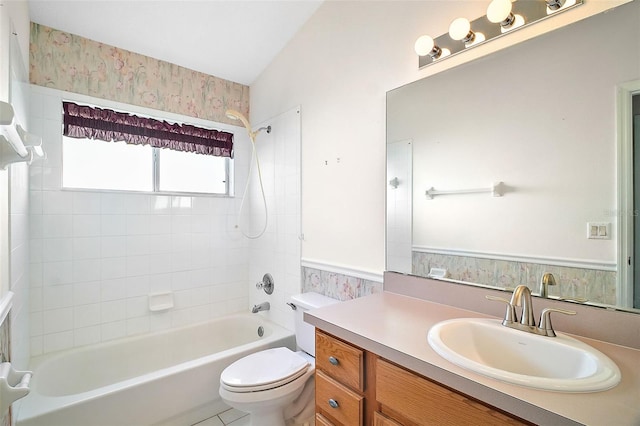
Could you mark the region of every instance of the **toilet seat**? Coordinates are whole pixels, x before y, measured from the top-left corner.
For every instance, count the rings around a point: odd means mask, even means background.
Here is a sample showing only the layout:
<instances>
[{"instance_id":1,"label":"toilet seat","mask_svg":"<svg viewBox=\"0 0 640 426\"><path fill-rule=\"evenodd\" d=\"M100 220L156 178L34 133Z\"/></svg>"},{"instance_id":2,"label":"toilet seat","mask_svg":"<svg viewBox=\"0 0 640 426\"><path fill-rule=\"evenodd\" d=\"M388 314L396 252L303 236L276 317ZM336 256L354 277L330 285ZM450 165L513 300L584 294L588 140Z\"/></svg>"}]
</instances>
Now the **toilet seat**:
<instances>
[{"instance_id":1,"label":"toilet seat","mask_svg":"<svg viewBox=\"0 0 640 426\"><path fill-rule=\"evenodd\" d=\"M305 358L285 347L279 347L265 350L251 354L231 364L222 372L220 380L221 387L231 392L241 393L262 391L282 386L302 376L308 371L310 364Z\"/></svg>"}]
</instances>

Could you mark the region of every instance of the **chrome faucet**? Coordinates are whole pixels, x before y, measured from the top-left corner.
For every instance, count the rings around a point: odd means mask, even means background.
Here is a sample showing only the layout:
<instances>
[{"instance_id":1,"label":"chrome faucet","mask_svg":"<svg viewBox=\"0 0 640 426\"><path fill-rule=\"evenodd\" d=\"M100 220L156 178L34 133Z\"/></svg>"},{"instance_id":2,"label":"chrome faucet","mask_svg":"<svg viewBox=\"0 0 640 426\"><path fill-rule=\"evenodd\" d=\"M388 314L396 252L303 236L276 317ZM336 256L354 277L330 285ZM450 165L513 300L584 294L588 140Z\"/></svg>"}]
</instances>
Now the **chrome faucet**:
<instances>
[{"instance_id":1,"label":"chrome faucet","mask_svg":"<svg viewBox=\"0 0 640 426\"><path fill-rule=\"evenodd\" d=\"M552 286L556 285L556 282L554 277L552 273L548 272L544 273L540 281L540 297L544 298L548 298L548 286Z\"/></svg>"},{"instance_id":2,"label":"chrome faucet","mask_svg":"<svg viewBox=\"0 0 640 426\"><path fill-rule=\"evenodd\" d=\"M522 307L522 310L520 324L525 327L535 327L536 324L533 310L531 292L527 286L523 285L519 285L514 291L509 304L515 307Z\"/></svg>"},{"instance_id":3,"label":"chrome faucet","mask_svg":"<svg viewBox=\"0 0 640 426\"><path fill-rule=\"evenodd\" d=\"M252 313L257 313L261 311L265 311L270 309L270 303L268 302L263 302L263 303L256 305L254 305L252 309Z\"/></svg>"},{"instance_id":4,"label":"chrome faucet","mask_svg":"<svg viewBox=\"0 0 640 426\"><path fill-rule=\"evenodd\" d=\"M556 312L571 315L576 315L575 311L566 310L562 309L548 308L543 309L540 319L540 325L536 328L535 317L533 311L531 292L526 285L520 285L514 290L510 301L501 297L489 296L485 296L488 300L505 302L507 305L507 309L501 325L511 328L540 335L551 337L557 336L551 324L551 312ZM521 312L521 320L518 322L516 307L522 307Z\"/></svg>"}]
</instances>

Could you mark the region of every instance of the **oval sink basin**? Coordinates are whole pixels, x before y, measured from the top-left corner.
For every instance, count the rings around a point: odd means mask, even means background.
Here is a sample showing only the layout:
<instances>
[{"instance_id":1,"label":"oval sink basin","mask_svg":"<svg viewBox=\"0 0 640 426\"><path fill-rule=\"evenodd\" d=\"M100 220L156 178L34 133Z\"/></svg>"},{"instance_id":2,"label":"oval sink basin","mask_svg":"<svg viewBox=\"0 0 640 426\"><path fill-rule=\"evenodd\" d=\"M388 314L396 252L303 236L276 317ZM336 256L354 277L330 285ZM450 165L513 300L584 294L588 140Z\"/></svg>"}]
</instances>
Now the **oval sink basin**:
<instances>
[{"instance_id":1,"label":"oval sink basin","mask_svg":"<svg viewBox=\"0 0 640 426\"><path fill-rule=\"evenodd\" d=\"M509 383L540 389L563 392L589 392L602 391L616 386L621 378L620 370L612 360L596 349L580 341L563 334L552 337L541 336L503 326L500 320L486 319L463 318L440 322L431 328L428 334L428 343L440 356L461 367L483 375Z\"/></svg>"}]
</instances>

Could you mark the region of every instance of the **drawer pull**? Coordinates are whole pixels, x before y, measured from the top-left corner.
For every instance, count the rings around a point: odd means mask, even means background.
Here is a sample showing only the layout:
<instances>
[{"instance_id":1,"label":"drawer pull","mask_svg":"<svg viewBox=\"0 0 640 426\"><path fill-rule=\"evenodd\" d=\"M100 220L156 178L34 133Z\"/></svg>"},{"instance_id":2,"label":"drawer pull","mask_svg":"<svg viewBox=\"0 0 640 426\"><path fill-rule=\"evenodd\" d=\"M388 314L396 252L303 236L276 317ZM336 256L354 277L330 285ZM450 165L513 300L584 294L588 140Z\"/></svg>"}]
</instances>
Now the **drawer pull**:
<instances>
[{"instance_id":1,"label":"drawer pull","mask_svg":"<svg viewBox=\"0 0 640 426\"><path fill-rule=\"evenodd\" d=\"M337 366L339 364L339 360L336 358L332 356L330 356L329 359L330 364Z\"/></svg>"},{"instance_id":2,"label":"drawer pull","mask_svg":"<svg viewBox=\"0 0 640 426\"><path fill-rule=\"evenodd\" d=\"M328 402L332 409L333 407L334 409L339 407L339 405L337 401L333 399L329 399Z\"/></svg>"}]
</instances>

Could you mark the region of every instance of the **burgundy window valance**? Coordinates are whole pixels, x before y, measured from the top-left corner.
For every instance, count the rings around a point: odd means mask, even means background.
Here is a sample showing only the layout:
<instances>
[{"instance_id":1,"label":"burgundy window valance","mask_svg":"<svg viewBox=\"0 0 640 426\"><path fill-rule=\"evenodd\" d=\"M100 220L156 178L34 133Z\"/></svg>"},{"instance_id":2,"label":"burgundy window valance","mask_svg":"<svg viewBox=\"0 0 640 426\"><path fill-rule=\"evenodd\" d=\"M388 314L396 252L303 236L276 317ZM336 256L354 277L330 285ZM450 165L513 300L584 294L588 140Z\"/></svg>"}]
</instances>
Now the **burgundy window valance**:
<instances>
[{"instance_id":1,"label":"burgundy window valance","mask_svg":"<svg viewBox=\"0 0 640 426\"><path fill-rule=\"evenodd\" d=\"M150 145L156 147L223 157L233 157L233 134L227 132L212 130L184 124L173 124L163 121L95 107L80 105L70 102L63 102L64 118L63 135L75 138L99 139L105 141L124 141L130 144Z\"/></svg>"}]
</instances>

